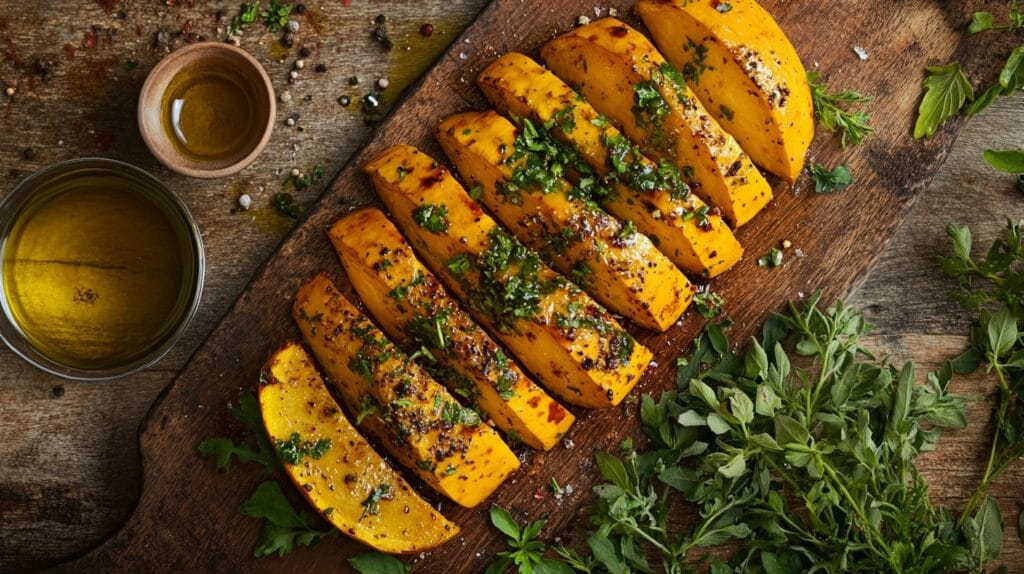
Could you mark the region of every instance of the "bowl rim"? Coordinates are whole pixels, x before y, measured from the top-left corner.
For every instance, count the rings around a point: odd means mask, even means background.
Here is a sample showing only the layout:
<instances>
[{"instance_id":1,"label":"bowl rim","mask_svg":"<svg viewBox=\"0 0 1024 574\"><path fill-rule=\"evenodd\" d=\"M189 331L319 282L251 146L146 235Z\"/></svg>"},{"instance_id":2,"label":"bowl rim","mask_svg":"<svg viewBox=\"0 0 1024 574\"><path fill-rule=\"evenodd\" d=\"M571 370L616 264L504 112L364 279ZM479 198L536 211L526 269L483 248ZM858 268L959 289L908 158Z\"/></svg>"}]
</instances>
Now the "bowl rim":
<instances>
[{"instance_id":1,"label":"bowl rim","mask_svg":"<svg viewBox=\"0 0 1024 574\"><path fill-rule=\"evenodd\" d=\"M265 148L272 134L276 116L276 97L272 83L264 67L247 51L231 44L214 41L203 41L184 46L166 55L152 68L141 88L136 113L138 128L143 140L150 151L164 166L179 174L202 179L217 179L235 174L252 164ZM193 53L205 50L221 50L238 56L253 69L261 80L269 103L262 136L255 146L246 156L231 164L214 169L192 167L178 163L176 157L164 152L155 142L166 139L162 133L154 133L143 119L146 113L154 104L159 106L163 93L156 93L156 86L168 74L173 75L194 57L202 60L203 56L194 56Z\"/></svg>"},{"instance_id":2,"label":"bowl rim","mask_svg":"<svg viewBox=\"0 0 1024 574\"><path fill-rule=\"evenodd\" d=\"M60 170L66 170L77 166L103 168L127 172L151 183L154 189L165 197L183 219L195 253L196 270L195 277L190 286L191 294L180 319L175 328L166 335L163 342L150 353L122 366L91 370L72 367L50 359L33 347L27 339L11 340L0 328L0 340L14 353L29 364L49 374L73 381L98 382L119 379L139 372L157 363L175 346L193 321L199 308L205 283L206 263L205 248L197 222L182 199L155 176L138 167L122 161L103 157L81 157L62 161L42 168L23 179L8 193L0 198L0 215L6 214L14 202L27 200L37 189L37 184ZM0 290L0 322L11 325L18 333L22 330L8 313L6 295ZM0 266L8 234L18 214L13 214L6 223L0 218ZM3 276L0 272L0 288L3 283ZM19 205L15 208L19 211L23 206Z\"/></svg>"}]
</instances>

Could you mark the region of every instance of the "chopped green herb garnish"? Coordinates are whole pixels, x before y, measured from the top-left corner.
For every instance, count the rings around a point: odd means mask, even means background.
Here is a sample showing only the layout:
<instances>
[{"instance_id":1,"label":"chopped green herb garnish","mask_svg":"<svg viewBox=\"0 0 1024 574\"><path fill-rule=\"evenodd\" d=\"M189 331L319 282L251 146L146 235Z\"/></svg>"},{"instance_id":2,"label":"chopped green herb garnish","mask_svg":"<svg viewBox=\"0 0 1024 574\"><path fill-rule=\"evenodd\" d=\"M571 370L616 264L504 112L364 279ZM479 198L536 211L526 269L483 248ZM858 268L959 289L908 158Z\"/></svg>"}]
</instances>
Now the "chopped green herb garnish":
<instances>
[{"instance_id":1,"label":"chopped green herb garnish","mask_svg":"<svg viewBox=\"0 0 1024 574\"><path fill-rule=\"evenodd\" d=\"M391 493L391 486L388 484L381 484L371 490L367 498L362 501L363 511L360 520L368 515L375 515L379 514L379 505L382 500L390 500L394 497Z\"/></svg>"},{"instance_id":2,"label":"chopped green herb garnish","mask_svg":"<svg viewBox=\"0 0 1024 574\"><path fill-rule=\"evenodd\" d=\"M759 258L757 261L758 266L771 268L778 267L783 262L783 254L780 249L773 247L769 250L769 253Z\"/></svg>"},{"instance_id":3,"label":"chopped green herb garnish","mask_svg":"<svg viewBox=\"0 0 1024 574\"><path fill-rule=\"evenodd\" d=\"M303 457L309 457L315 459L319 459L330 450L332 445L331 440L326 438L313 441L303 441L300 434L296 432L292 434L288 441L284 441L280 440L276 441L275 446L278 457L286 464L296 465L300 463Z\"/></svg>"},{"instance_id":4,"label":"chopped green herb garnish","mask_svg":"<svg viewBox=\"0 0 1024 574\"><path fill-rule=\"evenodd\" d=\"M448 208L444 205L424 204L414 209L412 215L415 222L421 227L435 233L444 233L449 229Z\"/></svg>"},{"instance_id":5,"label":"chopped green herb garnish","mask_svg":"<svg viewBox=\"0 0 1024 574\"><path fill-rule=\"evenodd\" d=\"M845 165L840 165L831 170L831 171L819 164L813 164L810 168L810 172L815 184L815 189L816 193L829 193L841 190L852 184L854 180L850 171Z\"/></svg>"},{"instance_id":6,"label":"chopped green herb garnish","mask_svg":"<svg viewBox=\"0 0 1024 574\"><path fill-rule=\"evenodd\" d=\"M295 198L291 193L282 192L272 196L271 201L271 205L280 215L292 218L297 218L301 213L301 207L296 203Z\"/></svg>"}]
</instances>

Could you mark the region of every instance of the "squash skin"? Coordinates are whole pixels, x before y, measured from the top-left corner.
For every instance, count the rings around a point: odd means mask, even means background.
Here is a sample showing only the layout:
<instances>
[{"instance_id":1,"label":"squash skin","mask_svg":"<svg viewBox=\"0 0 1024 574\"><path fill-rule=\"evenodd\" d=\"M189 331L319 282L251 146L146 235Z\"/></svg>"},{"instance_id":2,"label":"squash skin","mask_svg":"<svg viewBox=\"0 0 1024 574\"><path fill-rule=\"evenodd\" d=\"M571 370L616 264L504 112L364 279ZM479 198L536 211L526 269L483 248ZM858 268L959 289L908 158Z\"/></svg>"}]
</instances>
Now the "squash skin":
<instances>
[{"instance_id":1,"label":"squash skin","mask_svg":"<svg viewBox=\"0 0 1024 574\"><path fill-rule=\"evenodd\" d=\"M503 194L501 189L512 177L514 169L526 162L523 158L511 165L507 160L516 150L517 129L511 122L493 111L460 113L446 118L437 127L437 139L468 185L482 185L481 202L525 245L540 253L548 264L569 277L579 265L589 270L584 283L577 281L578 285L611 311L624 316L642 326L663 332L676 322L692 300L695 289L681 272L641 232L626 233L619 222L597 207L570 195L571 184L560 179L561 189L546 193L537 187L519 190L515 195ZM553 239L561 233L568 233L574 238L566 241L563 249L553 248Z\"/></svg>"},{"instance_id":2,"label":"squash skin","mask_svg":"<svg viewBox=\"0 0 1024 574\"><path fill-rule=\"evenodd\" d=\"M677 85L660 70L668 64L646 37L615 18L606 18L578 28L548 42L541 49L542 59L554 73L571 85L577 86L592 106L615 122L621 130L653 159L669 159L684 173L692 172L692 189L705 201L720 209L725 219L736 229L748 222L767 205L772 197L771 187L733 137L724 131L703 107L685 84ZM651 81L670 112L656 125L646 120L642 126L632 109L636 100L633 85Z\"/></svg>"},{"instance_id":3,"label":"squash skin","mask_svg":"<svg viewBox=\"0 0 1024 574\"><path fill-rule=\"evenodd\" d=\"M754 0L739 0L730 2L732 9L724 13L718 11L713 0L639 0L635 7L659 49L678 70L697 63L698 46L707 53L701 58L707 67L690 86L710 114L735 138L756 164L792 183L796 180L803 168L806 154L814 135L813 105L805 69L794 47L772 16Z\"/></svg>"},{"instance_id":4,"label":"squash skin","mask_svg":"<svg viewBox=\"0 0 1024 574\"><path fill-rule=\"evenodd\" d=\"M271 356L262 370L259 391L259 402L266 431L272 443L289 440L293 433L299 433L303 440L331 439L331 448L319 459L303 458L297 466L282 462L285 472L308 502L330 523L346 535L379 551L391 553L418 553L438 546L459 534L459 527L445 518L415 492L410 486L373 448L354 428L332 397L308 355L299 342L289 341ZM376 514L367 513L362 503L372 491L388 484L390 497L380 500Z\"/></svg>"},{"instance_id":5,"label":"squash skin","mask_svg":"<svg viewBox=\"0 0 1024 574\"><path fill-rule=\"evenodd\" d=\"M444 346L426 345L439 366L450 368L454 375L436 378L455 392L461 381L498 428L536 449L547 450L558 444L575 421L575 417L533 382L469 316L444 289L438 280L414 255L411 247L381 211L366 207L347 215L336 222L329 231L329 236L355 289L387 335L409 351L415 345L410 334L414 321L443 317ZM384 268L380 264L386 259L391 263Z\"/></svg>"},{"instance_id":6,"label":"squash skin","mask_svg":"<svg viewBox=\"0 0 1024 574\"><path fill-rule=\"evenodd\" d=\"M300 288L294 302L293 315L306 341L351 413L361 413L363 401L376 400L378 410L357 422L357 426L375 438L401 463L437 491L462 506L472 508L484 500L520 466L519 460L491 427L483 422L474 427L445 422L440 411L448 404L458 404L444 388L384 337L368 318L343 297L326 274L320 274ZM353 369L360 364L365 366L362 375ZM397 401L409 401L406 406L395 406Z\"/></svg>"},{"instance_id":7,"label":"squash skin","mask_svg":"<svg viewBox=\"0 0 1024 574\"><path fill-rule=\"evenodd\" d=\"M531 119L542 124L552 120L569 108L574 128L568 132L556 126L551 132L559 139L575 148L583 159L602 177L609 173L609 150L604 138L618 138L620 131L610 124L600 125L600 114L588 103L581 100L569 85L525 55L512 52L497 59L479 74L477 83L489 101L504 115ZM601 203L604 208L620 219L632 221L642 233L650 237L664 254L686 273L703 278L713 278L734 266L742 257L743 249L730 228L716 215L707 215L705 224L699 224L699 220L685 215L702 209L706 204L692 193L683 198L674 198L672 192L661 189L640 190L618 182L613 185L614 195ZM658 167L645 156L640 155L632 160L652 170Z\"/></svg>"},{"instance_id":8,"label":"squash skin","mask_svg":"<svg viewBox=\"0 0 1024 574\"><path fill-rule=\"evenodd\" d=\"M485 326L535 377L540 384L570 404L590 408L608 408L619 404L639 380L651 361L651 352L628 336L611 316L585 294L542 264L537 277L546 282L561 282L558 287L543 295L536 314L516 320L510 328L504 328L474 303L473 294L479 284L479 275L471 272L456 276L446 264L457 256L475 257L487 251L491 243L490 234L499 227L473 200L445 168L415 148L402 145L387 150L364 166L383 202L387 205L392 217L427 265L466 306L478 323ZM434 233L420 227L412 217L412 211L423 204L438 204L447 206L450 229L447 233ZM592 320L609 328L604 334L593 328L558 327L558 314L568 313L569 305L575 305Z\"/></svg>"}]
</instances>

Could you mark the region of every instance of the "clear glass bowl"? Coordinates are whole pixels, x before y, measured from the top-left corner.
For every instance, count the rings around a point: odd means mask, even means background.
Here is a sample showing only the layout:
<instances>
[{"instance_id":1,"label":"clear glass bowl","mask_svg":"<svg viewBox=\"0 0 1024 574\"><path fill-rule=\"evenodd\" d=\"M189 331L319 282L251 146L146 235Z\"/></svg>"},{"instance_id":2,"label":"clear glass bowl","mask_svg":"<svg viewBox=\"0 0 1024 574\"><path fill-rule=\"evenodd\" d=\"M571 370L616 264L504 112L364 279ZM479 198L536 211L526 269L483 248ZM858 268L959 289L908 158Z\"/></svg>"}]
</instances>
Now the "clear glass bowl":
<instances>
[{"instance_id":1,"label":"clear glass bowl","mask_svg":"<svg viewBox=\"0 0 1024 574\"><path fill-rule=\"evenodd\" d=\"M109 364L94 368L85 368L68 364L49 356L34 344L16 320L4 281L4 273L0 273L0 338L14 352L33 365L49 373L69 379L97 381L113 379L137 372L155 363L171 349L189 325L198 308L204 281L205 257L200 232L186 205L155 177L131 165L114 160L99 158L83 158L62 162L38 171L21 182L0 201L0 264L6 261L5 252L10 246L9 239L21 216L29 213L34 206L74 187L76 179L86 176L111 178L121 188L145 195L146 200L159 208L182 246L181 283L177 298L163 326L148 344L126 358L123 363Z\"/></svg>"}]
</instances>

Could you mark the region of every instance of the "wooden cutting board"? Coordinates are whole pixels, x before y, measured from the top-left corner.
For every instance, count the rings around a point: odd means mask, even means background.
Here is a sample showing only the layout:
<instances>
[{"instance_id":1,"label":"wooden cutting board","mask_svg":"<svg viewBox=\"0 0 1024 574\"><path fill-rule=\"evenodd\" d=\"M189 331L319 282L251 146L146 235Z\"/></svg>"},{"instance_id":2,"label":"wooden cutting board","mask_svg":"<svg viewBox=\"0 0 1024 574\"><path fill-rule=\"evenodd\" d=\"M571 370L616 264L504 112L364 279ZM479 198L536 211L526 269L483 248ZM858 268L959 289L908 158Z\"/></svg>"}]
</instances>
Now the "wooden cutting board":
<instances>
[{"instance_id":1,"label":"wooden cutting board","mask_svg":"<svg viewBox=\"0 0 1024 574\"><path fill-rule=\"evenodd\" d=\"M379 205L359 166L386 147L400 143L416 144L439 159L443 157L430 133L436 122L450 113L485 105L472 83L477 72L495 57L512 49L532 54L545 40L572 27L578 15L595 16L594 3L579 0L497 1L490 5L381 126L371 141L342 171L308 215L261 268L236 304L154 405L139 433L143 476L139 503L121 530L89 553L57 568L63 571L91 572L117 570L199 572L253 571L302 572L345 570L344 558L366 550L341 536L312 549L300 548L287 558L251 558L261 522L241 515L237 508L265 477L252 465L235 464L227 475L196 455L196 444L209 436L237 432L226 412L242 391L253 389L264 358L285 339L299 336L290 316L291 297L301 283L324 269L353 295L324 232L334 220L356 206ZM827 2L764 1L792 39L809 70L820 69L834 88L852 88L878 97L869 109L876 132L865 144L842 152L834 136L821 132L810 152L811 161L827 165L848 164L857 182L840 194L816 195L806 177L793 189L775 180L776 200L753 222L738 232L748 257L711 286L726 299L725 311L734 322L731 338L738 342L757 331L766 313L815 290L822 290L826 301L845 295L863 278L948 153L962 124L954 122L930 142L913 141L911 134L924 66L957 60L989 81L1006 49L999 38L965 39L963 27L973 9L1002 10L1005 2L938 2L934 0L847 0ZM571 434L573 448L557 447L549 453L525 452L523 469L491 499L513 511L521 521L549 514L545 536L568 536L598 477L592 462L594 449L613 451L625 437L641 438L635 401L630 400L614 410L577 412L579 419ZM461 537L420 559L420 572L481 572L503 541L487 520L487 503L472 511L438 501L445 514L463 527ZM655 352L657 362L633 394L654 393L673 387L675 358L699 330L703 321L693 311L665 335L633 328L630 332ZM784 239L793 242L780 269L758 268L757 259ZM574 492L557 503L545 489L552 477ZM631 23L631 1L600 2L602 16L613 6ZM870 58L861 62L852 47L864 47Z\"/></svg>"}]
</instances>

